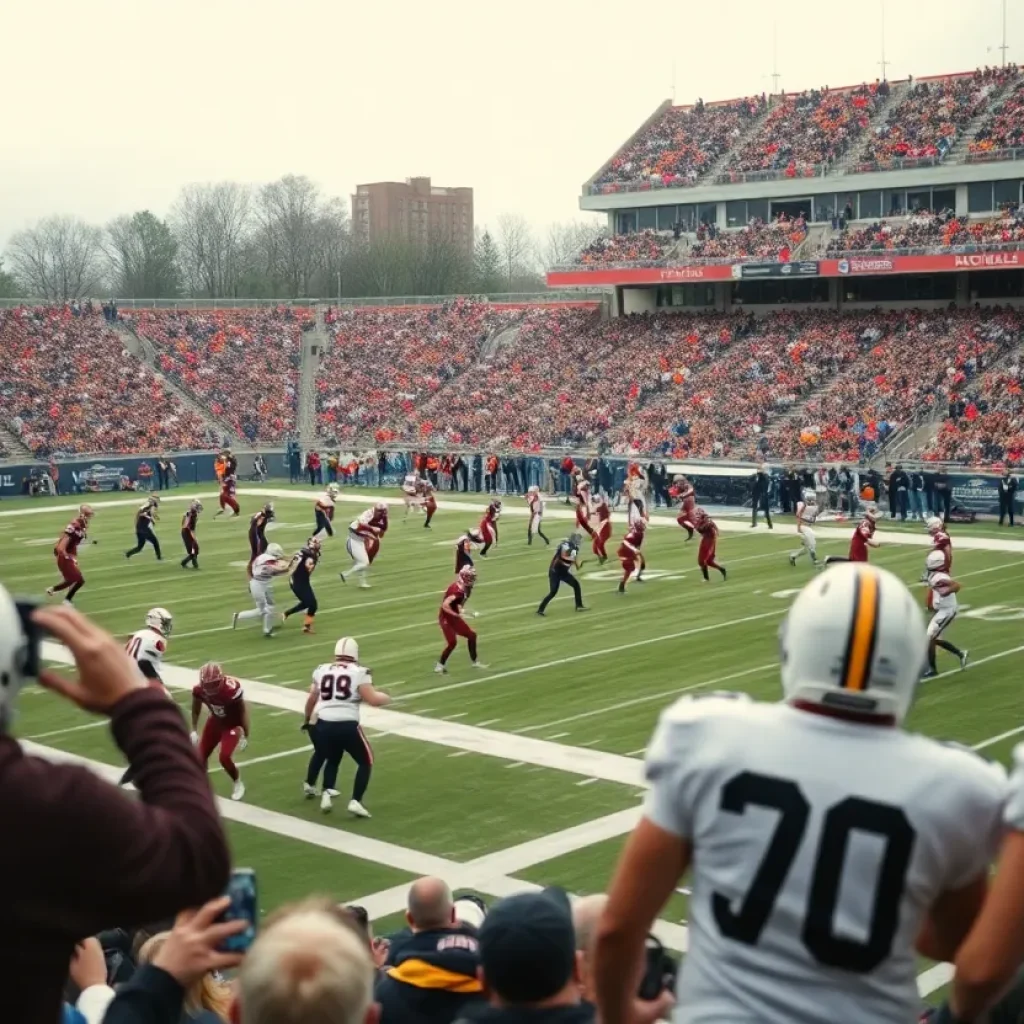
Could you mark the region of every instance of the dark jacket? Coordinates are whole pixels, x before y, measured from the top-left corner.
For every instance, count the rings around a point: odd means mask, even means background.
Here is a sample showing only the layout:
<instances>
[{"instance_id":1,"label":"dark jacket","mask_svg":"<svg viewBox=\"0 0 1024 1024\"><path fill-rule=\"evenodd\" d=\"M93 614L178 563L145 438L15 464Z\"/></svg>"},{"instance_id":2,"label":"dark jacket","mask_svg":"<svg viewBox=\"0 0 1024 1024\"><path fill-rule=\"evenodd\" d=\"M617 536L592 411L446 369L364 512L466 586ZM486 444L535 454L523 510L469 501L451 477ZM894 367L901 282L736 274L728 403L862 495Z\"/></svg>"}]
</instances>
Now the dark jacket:
<instances>
[{"instance_id":1,"label":"dark jacket","mask_svg":"<svg viewBox=\"0 0 1024 1024\"><path fill-rule=\"evenodd\" d=\"M414 933L403 939L392 959L393 963L378 980L374 996L381 1007L381 1024L449 1024L475 1004L483 1004L485 1000L477 974L479 963L479 943L472 931L462 928L449 928Z\"/></svg>"},{"instance_id":2,"label":"dark jacket","mask_svg":"<svg viewBox=\"0 0 1024 1024\"><path fill-rule=\"evenodd\" d=\"M1013 475L1001 477L998 483L998 489L1001 494L1012 496L1016 493L1018 485L1016 478Z\"/></svg>"},{"instance_id":3,"label":"dark jacket","mask_svg":"<svg viewBox=\"0 0 1024 1024\"><path fill-rule=\"evenodd\" d=\"M526 1007L498 1007L486 1005L467 1014L458 1020L457 1024L593 1024L597 1020L594 1005L583 1002L574 1005L537 1009Z\"/></svg>"},{"instance_id":4,"label":"dark jacket","mask_svg":"<svg viewBox=\"0 0 1024 1024\"><path fill-rule=\"evenodd\" d=\"M77 941L115 923L130 927L172 915L184 907L197 906L221 893L227 884L231 860L206 773L193 751L180 711L159 689L147 688L131 693L116 704L111 716L112 735L134 769L140 799L133 799L85 767L54 763L27 754L12 737L0 734L0 817L8 840L0 844L0 877L15 879L0 906L0 932L18 941L7 943L0 961L0 991L4 992L2 1019L23 1024L53 1024L59 1017L69 960Z\"/></svg>"}]
</instances>

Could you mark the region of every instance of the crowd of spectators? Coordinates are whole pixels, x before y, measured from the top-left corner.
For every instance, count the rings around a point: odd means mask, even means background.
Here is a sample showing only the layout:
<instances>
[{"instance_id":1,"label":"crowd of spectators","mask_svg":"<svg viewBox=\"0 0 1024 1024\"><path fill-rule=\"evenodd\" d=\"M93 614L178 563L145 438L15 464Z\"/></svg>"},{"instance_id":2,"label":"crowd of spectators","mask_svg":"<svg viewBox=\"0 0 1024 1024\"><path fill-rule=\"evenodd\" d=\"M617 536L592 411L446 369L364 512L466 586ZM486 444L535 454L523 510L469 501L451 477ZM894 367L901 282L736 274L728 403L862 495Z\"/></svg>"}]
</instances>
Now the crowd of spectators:
<instances>
[{"instance_id":1,"label":"crowd of spectators","mask_svg":"<svg viewBox=\"0 0 1024 1024\"><path fill-rule=\"evenodd\" d=\"M871 252L916 249L938 250L1000 245L1024 242L1024 207L1008 207L999 217L975 220L956 216L950 209L938 212L919 211L904 219L883 220L860 226L850 225L831 237L826 248L826 254L832 256L867 251Z\"/></svg>"},{"instance_id":2,"label":"crowd of spectators","mask_svg":"<svg viewBox=\"0 0 1024 1024\"><path fill-rule=\"evenodd\" d=\"M295 429L302 329L313 324L309 312L284 305L276 308L195 311L143 310L122 313L122 319L156 348L158 370L197 398L213 415L227 423L239 436L251 443L279 442Z\"/></svg>"},{"instance_id":3,"label":"crowd of spectators","mask_svg":"<svg viewBox=\"0 0 1024 1024\"><path fill-rule=\"evenodd\" d=\"M805 404L798 419L768 433L767 448L773 457L784 459L812 456L831 461L853 461L872 456L888 435L919 416L926 416L945 400L950 389L959 390L969 386L1004 348L1018 340L1024 330L1024 314L1014 310L866 311L854 314L831 314L820 324L851 334L857 358Z\"/></svg>"},{"instance_id":4,"label":"crowd of spectators","mask_svg":"<svg viewBox=\"0 0 1024 1024\"><path fill-rule=\"evenodd\" d=\"M767 98L763 96L706 106L700 99L694 107L671 107L644 129L616 155L590 186L595 193L660 188L686 187L695 184L708 170L742 135L767 104Z\"/></svg>"},{"instance_id":5,"label":"crowd of spectators","mask_svg":"<svg viewBox=\"0 0 1024 1024\"><path fill-rule=\"evenodd\" d=\"M814 174L816 169L832 163L844 154L865 129L876 107L889 93L888 84L884 82L847 91L811 90L796 95L782 96L762 125L732 156L721 180L729 181L751 172L776 172L785 177L799 177Z\"/></svg>"},{"instance_id":6,"label":"crowd of spectators","mask_svg":"<svg viewBox=\"0 0 1024 1024\"><path fill-rule=\"evenodd\" d=\"M687 254L688 259L737 262L747 260L759 260L788 262L793 250L807 236L807 226L803 214L793 219L781 213L777 218L767 223L755 218L748 226L739 230L721 231L713 225L701 224L697 232L697 239Z\"/></svg>"},{"instance_id":7,"label":"crowd of spectators","mask_svg":"<svg viewBox=\"0 0 1024 1024\"><path fill-rule=\"evenodd\" d=\"M962 462L969 465L1009 462L1019 466L1024 460L1024 349L1020 349L1004 369L981 374L949 385L946 393L947 415L935 439L923 454L924 459Z\"/></svg>"},{"instance_id":8,"label":"crowd of spectators","mask_svg":"<svg viewBox=\"0 0 1024 1024\"><path fill-rule=\"evenodd\" d=\"M1021 80L1010 92L1004 100L985 121L968 146L969 153L978 155L994 153L1006 148L1024 147L1024 80ZM1013 65L1013 71L1019 75L1019 68Z\"/></svg>"},{"instance_id":9,"label":"crowd of spectators","mask_svg":"<svg viewBox=\"0 0 1024 1024\"><path fill-rule=\"evenodd\" d=\"M647 229L634 233L609 236L600 236L580 250L573 261L586 266L604 266L618 264L645 264L656 263L664 259L676 244L676 239L672 233Z\"/></svg>"},{"instance_id":10,"label":"crowd of spectators","mask_svg":"<svg viewBox=\"0 0 1024 1024\"><path fill-rule=\"evenodd\" d=\"M121 339L98 312L74 314L69 306L0 310L0 419L23 440L37 458L92 452L129 452L195 448L221 440L207 436L203 422L176 397L157 376L125 350Z\"/></svg>"},{"instance_id":11,"label":"crowd of spectators","mask_svg":"<svg viewBox=\"0 0 1024 1024\"><path fill-rule=\"evenodd\" d=\"M986 67L968 75L911 83L904 98L898 103L863 151L862 163L855 168L864 171L890 167L894 162L906 159L927 159L937 162L946 156L959 135L988 104L992 93L1017 77L1018 73L1015 67L997 68Z\"/></svg>"}]
</instances>

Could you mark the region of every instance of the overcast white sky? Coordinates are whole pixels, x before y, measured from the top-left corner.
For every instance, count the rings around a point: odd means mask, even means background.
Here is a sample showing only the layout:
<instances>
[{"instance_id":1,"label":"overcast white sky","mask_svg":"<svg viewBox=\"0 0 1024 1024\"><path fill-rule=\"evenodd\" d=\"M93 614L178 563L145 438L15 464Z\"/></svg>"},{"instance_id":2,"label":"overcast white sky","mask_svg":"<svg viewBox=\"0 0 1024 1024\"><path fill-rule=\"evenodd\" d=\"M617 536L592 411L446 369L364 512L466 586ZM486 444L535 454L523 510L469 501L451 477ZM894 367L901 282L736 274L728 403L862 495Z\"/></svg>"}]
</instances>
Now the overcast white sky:
<instances>
[{"instance_id":1,"label":"overcast white sky","mask_svg":"<svg viewBox=\"0 0 1024 1024\"><path fill-rule=\"evenodd\" d=\"M428 4L409 0L87 0L3 0L0 74L4 116L0 132L0 248L12 232L51 212L72 213L101 224L116 214L147 208L163 216L183 183L227 179L262 183L289 172L311 176L328 192L348 197L356 183L429 174L437 184L474 187L478 222L485 225L507 210L524 214L535 227L577 216L580 186L672 89L674 63L677 101L726 99L771 88L773 24L777 24L778 64L786 90L861 82L879 74L883 0L704 0L634 3L623 0L436 0ZM1003 0L886 0L886 54L890 79L964 70L998 59ZM1009 58L1024 62L1024 2L1009 0Z\"/></svg>"}]
</instances>

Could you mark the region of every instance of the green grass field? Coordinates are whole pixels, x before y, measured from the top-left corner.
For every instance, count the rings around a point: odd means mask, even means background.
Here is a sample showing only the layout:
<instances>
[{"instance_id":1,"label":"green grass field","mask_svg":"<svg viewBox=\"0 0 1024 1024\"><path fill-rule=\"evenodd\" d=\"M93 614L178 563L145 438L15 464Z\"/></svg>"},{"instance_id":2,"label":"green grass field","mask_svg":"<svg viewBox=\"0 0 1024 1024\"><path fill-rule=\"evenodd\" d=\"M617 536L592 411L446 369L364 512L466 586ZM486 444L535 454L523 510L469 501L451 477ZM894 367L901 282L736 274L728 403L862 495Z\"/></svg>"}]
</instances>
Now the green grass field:
<instances>
[{"instance_id":1,"label":"green grass field","mask_svg":"<svg viewBox=\"0 0 1024 1024\"><path fill-rule=\"evenodd\" d=\"M377 496L372 492L345 492L337 514L340 535L329 541L314 581L321 608L314 636L303 636L295 619L264 641L256 624L231 631L231 612L250 607L245 575L247 518L264 500L262 489L241 492L242 519L217 521L210 487L166 493L158 529L166 558L158 563L149 549L126 564L123 551L133 544L134 496L96 497L96 516L80 562L88 582L75 604L122 638L141 627L147 608L162 604L175 615L166 678L184 707L199 665L214 658L244 683L252 712L252 741L238 761L248 790L242 803L223 802L237 862L258 870L263 909L317 888L364 904L385 926L404 905L404 886L419 873L440 873L456 886L498 896L532 884L558 883L579 894L603 890L624 837L636 820L642 791L642 752L661 709L682 692L733 688L770 701L780 696L775 635L792 595L812 572L806 560L793 569L785 556L797 546L786 519L772 532L723 518L718 557L731 569L728 582L703 583L696 567L696 549L667 516L647 537L649 581L620 597L612 561L601 572L591 559L581 573L589 613L575 616L569 593L556 599L544 620L533 614L546 589L547 549L526 546L522 500L508 498L499 545L478 563L479 583L469 607L476 610L483 671L471 668L464 646L452 656L447 677L432 672L443 642L435 619L442 594L453 575L453 540L480 517L481 499L471 495L464 510L444 499L430 531L397 508L366 591L342 583L345 525ZM1005 762L1019 732L1019 665L1024 643L1024 534L983 525L951 528L963 610L949 636L971 650L972 666L965 674L940 650L940 678L923 685L909 725L914 729L978 747ZM340 800L331 816L300 795L309 748L299 715L313 667L331 659L337 637L355 635L377 685L398 699L392 710L363 714L377 759L366 801L372 820L351 819ZM5 552L0 579L13 593L38 595L57 580L50 551L77 498L0 504L0 540ZM102 766L123 764L104 725L33 686L20 699L19 737ZM268 484L278 512L272 538L293 551L310 535L314 491ZM914 584L924 564L923 528L884 524L883 545L871 558ZM207 500L199 525L201 572L182 570L178 524L186 499L198 492ZM663 934L678 948L687 907L682 893L665 908ZM851 525L819 529L820 553L845 553ZM554 541L569 532L564 506L550 501L546 530ZM223 798L231 787L213 759L212 785ZM286 583L277 584L277 605L291 603ZM344 766L338 785L346 796L352 768ZM311 856L311 846L332 851L333 856Z\"/></svg>"}]
</instances>

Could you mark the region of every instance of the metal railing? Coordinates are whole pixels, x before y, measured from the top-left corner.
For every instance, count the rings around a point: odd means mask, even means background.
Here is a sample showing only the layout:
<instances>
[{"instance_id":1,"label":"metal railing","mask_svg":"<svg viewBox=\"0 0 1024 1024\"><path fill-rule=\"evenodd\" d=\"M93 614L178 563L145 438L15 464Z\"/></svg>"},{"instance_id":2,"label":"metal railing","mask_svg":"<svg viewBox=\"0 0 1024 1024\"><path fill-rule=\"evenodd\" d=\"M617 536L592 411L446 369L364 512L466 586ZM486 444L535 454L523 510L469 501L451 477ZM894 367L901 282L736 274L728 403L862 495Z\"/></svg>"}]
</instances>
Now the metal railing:
<instances>
[{"instance_id":1,"label":"metal railing","mask_svg":"<svg viewBox=\"0 0 1024 1024\"><path fill-rule=\"evenodd\" d=\"M1016 242L982 243L966 245L943 246L939 245L895 248L827 250L823 255L831 257L882 258L892 256L914 256L925 255L964 254L1007 251L1018 251L1024 248L1024 241Z\"/></svg>"},{"instance_id":2,"label":"metal railing","mask_svg":"<svg viewBox=\"0 0 1024 1024\"><path fill-rule=\"evenodd\" d=\"M909 157L896 157L880 160L869 160L858 162L847 168L847 174L858 174L934 167L943 163L952 146L951 145L942 152L933 156Z\"/></svg>"},{"instance_id":3,"label":"metal railing","mask_svg":"<svg viewBox=\"0 0 1024 1024\"><path fill-rule=\"evenodd\" d=\"M1020 160L1024 159L1024 147L1008 147L999 149L974 151L966 153L964 163L984 163Z\"/></svg>"},{"instance_id":4,"label":"metal railing","mask_svg":"<svg viewBox=\"0 0 1024 1024\"><path fill-rule=\"evenodd\" d=\"M714 178L714 184L733 184L748 183L786 179L804 179L827 176L832 166L832 161L819 164L810 164L800 165L794 168L794 173L789 173L789 167L774 168L751 171L735 171L725 170Z\"/></svg>"},{"instance_id":5,"label":"metal railing","mask_svg":"<svg viewBox=\"0 0 1024 1024\"><path fill-rule=\"evenodd\" d=\"M605 195L626 192L637 192L678 189L694 188L703 183L701 174L692 179L679 179L673 178L666 182L661 176L623 180L601 184L591 184L587 190L587 194L594 195Z\"/></svg>"}]
</instances>

